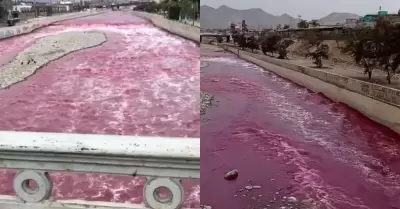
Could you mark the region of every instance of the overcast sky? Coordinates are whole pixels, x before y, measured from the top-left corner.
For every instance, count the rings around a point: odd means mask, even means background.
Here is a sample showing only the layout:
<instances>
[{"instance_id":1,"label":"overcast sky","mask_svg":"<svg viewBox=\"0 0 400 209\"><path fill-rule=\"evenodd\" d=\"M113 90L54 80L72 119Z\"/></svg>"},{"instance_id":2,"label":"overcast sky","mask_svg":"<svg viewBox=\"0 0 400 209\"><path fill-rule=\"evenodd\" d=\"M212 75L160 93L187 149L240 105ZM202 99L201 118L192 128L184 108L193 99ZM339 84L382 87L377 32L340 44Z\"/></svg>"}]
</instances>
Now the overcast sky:
<instances>
[{"instance_id":1,"label":"overcast sky","mask_svg":"<svg viewBox=\"0 0 400 209\"><path fill-rule=\"evenodd\" d=\"M375 13L379 10L379 6L382 6L382 10L398 13L397 12L400 8L400 0L201 0L201 5L207 5L216 8L222 5L225 5L235 9L239 9L260 8L269 13L275 15L280 15L286 13L295 17L301 15L303 19L318 19L333 12L345 12L354 13L360 15L364 15L368 13Z\"/></svg>"}]
</instances>

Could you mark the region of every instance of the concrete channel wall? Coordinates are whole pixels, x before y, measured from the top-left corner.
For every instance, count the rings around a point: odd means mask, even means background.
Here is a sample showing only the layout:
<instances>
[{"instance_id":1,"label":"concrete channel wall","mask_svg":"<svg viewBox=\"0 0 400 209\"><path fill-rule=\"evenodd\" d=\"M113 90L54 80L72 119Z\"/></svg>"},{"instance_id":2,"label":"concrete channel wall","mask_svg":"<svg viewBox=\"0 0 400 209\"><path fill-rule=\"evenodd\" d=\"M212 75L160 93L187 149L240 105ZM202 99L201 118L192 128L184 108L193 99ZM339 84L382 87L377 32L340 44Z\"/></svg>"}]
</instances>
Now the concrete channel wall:
<instances>
[{"instance_id":1,"label":"concrete channel wall","mask_svg":"<svg viewBox=\"0 0 400 209\"><path fill-rule=\"evenodd\" d=\"M200 43L200 28L175 21L169 20L160 15L142 12L134 11L133 12L134 15L142 18L148 20L154 24L155 26L165 30L171 33L182 37L190 40L197 43Z\"/></svg>"},{"instance_id":2,"label":"concrete channel wall","mask_svg":"<svg viewBox=\"0 0 400 209\"><path fill-rule=\"evenodd\" d=\"M336 101L344 103L362 113L371 119L390 128L400 134L400 90L395 89L354 79L308 67L297 65L281 60L276 59L265 56L256 56L248 52L242 51L238 52L237 48L224 45L220 45L226 50L237 55L241 58L273 72L298 84L306 87L314 91L319 92Z\"/></svg>"},{"instance_id":3,"label":"concrete channel wall","mask_svg":"<svg viewBox=\"0 0 400 209\"><path fill-rule=\"evenodd\" d=\"M44 17L32 19L27 23L22 23L15 26L9 27L0 28L0 40L3 39L12 37L32 32L33 31L40 28L45 27L51 24L62 21L78 18L94 15L102 13L100 10L100 12L96 11L86 11L84 12L80 12L65 14L54 16L48 17Z\"/></svg>"}]
</instances>

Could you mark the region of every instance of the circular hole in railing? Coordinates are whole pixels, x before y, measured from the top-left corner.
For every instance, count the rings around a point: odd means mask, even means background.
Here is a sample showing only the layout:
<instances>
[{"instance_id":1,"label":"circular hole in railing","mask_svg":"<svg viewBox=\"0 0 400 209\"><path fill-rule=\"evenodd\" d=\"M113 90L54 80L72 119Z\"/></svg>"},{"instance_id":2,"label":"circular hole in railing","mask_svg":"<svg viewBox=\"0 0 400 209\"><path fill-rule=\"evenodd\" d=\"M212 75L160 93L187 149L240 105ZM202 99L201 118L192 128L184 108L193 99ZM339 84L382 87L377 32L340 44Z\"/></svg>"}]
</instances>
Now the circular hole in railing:
<instances>
[{"instance_id":1,"label":"circular hole in railing","mask_svg":"<svg viewBox=\"0 0 400 209\"><path fill-rule=\"evenodd\" d=\"M31 179L27 179L22 182L22 188L25 192L29 194L33 194L37 192L38 190L38 185L36 181Z\"/></svg>"},{"instance_id":2,"label":"circular hole in railing","mask_svg":"<svg viewBox=\"0 0 400 209\"><path fill-rule=\"evenodd\" d=\"M154 194L153 194L155 199L161 203L167 203L172 201L173 197L172 191L169 188L165 187L158 187L158 188L154 190Z\"/></svg>"}]
</instances>

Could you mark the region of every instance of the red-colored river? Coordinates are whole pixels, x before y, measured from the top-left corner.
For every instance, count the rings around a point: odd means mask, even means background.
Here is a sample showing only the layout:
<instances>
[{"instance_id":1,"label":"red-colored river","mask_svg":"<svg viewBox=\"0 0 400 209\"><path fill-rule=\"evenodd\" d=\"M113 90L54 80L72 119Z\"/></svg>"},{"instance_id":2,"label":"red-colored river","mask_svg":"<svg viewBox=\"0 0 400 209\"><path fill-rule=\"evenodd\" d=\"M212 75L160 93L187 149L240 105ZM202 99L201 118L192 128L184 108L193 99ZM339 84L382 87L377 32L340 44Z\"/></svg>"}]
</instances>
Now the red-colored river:
<instances>
[{"instance_id":1,"label":"red-colored river","mask_svg":"<svg viewBox=\"0 0 400 209\"><path fill-rule=\"evenodd\" d=\"M315 93L226 53L216 53L215 56L202 57L201 91L215 95L216 105L208 109L201 123L201 185L203 192L201 196L203 204L219 209L281 208L285 197L295 197L310 208L323 209L400 209L400 136L392 131L374 122L347 106L340 103L334 102L320 94ZM239 169L239 178L233 182L224 180L224 174L233 169ZM253 189L248 192L244 188L249 185L258 185L261 189Z\"/></svg>"},{"instance_id":2,"label":"red-colored river","mask_svg":"<svg viewBox=\"0 0 400 209\"><path fill-rule=\"evenodd\" d=\"M1 58L0 63L4 64L25 48L33 44L38 38L68 31L84 31L95 30L104 32L109 40L100 46L72 53L58 60L51 62L25 81L0 91L0 130L83 133L154 136L199 137L200 133L199 98L199 47L193 43L171 35L155 27L147 21L133 16L128 12L110 12L105 14L87 17L58 23L42 29L30 34L0 41ZM53 199L84 199L88 200L141 203L143 200L142 193L144 178L138 178L91 174L51 174L54 181ZM188 180L184 183L186 191L185 207L199 206L199 183ZM4 194L12 194L12 178L15 172L3 171L0 177L0 192Z\"/></svg>"}]
</instances>

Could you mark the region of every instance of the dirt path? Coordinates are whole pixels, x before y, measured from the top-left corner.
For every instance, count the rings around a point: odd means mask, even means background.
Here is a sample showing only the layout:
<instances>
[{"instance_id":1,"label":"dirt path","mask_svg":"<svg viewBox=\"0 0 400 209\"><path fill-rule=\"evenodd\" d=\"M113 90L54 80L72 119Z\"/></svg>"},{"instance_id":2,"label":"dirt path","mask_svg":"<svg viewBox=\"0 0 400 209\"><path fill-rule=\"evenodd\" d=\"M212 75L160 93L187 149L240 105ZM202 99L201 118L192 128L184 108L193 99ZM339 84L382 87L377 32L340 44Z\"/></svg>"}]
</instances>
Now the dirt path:
<instances>
[{"instance_id":1,"label":"dirt path","mask_svg":"<svg viewBox=\"0 0 400 209\"><path fill-rule=\"evenodd\" d=\"M393 88L400 89L400 75L394 77L391 84L387 84L386 75L383 71L374 71L371 80L369 80L367 75L364 74L364 70L360 67L352 63L336 62L336 63L331 60L323 60L324 67L319 69L325 71L364 81L373 83ZM289 59L288 62L308 67L315 68L315 65L312 60L304 58L304 57L290 53L288 54ZM260 50L255 50L254 52L255 54L264 55ZM229 44L230 46L234 46L233 44ZM246 49L249 53L251 51Z\"/></svg>"},{"instance_id":2,"label":"dirt path","mask_svg":"<svg viewBox=\"0 0 400 209\"><path fill-rule=\"evenodd\" d=\"M344 63L334 63L330 60L324 60L324 67L319 69L320 70L342 75L344 76L369 82L398 89L400 89L400 76L398 76L393 79L391 84L388 84L387 82L385 73L378 71L373 72L372 78L373 79L369 80L366 74L365 76L364 71L361 67ZM305 59L301 57L297 56L289 56L289 62L296 64L314 68L316 66L312 62L312 60Z\"/></svg>"}]
</instances>

